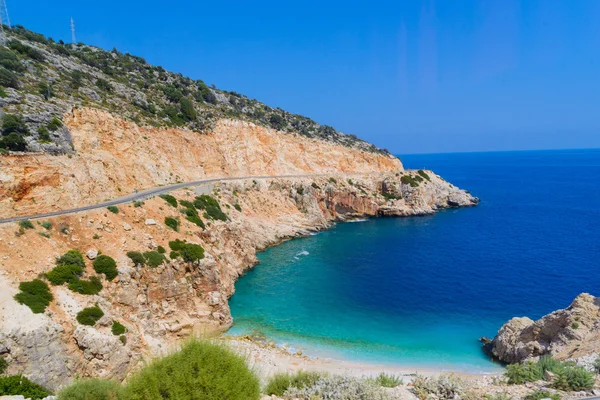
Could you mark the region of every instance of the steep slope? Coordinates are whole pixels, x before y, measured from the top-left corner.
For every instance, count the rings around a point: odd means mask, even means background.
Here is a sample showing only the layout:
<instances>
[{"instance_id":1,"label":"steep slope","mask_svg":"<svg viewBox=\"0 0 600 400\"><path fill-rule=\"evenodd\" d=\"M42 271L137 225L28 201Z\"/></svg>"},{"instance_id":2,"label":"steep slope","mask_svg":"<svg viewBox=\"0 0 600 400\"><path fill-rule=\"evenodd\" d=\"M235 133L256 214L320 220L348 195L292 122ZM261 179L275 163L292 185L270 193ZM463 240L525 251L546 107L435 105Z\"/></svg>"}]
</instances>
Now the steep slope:
<instances>
[{"instance_id":1,"label":"steep slope","mask_svg":"<svg viewBox=\"0 0 600 400\"><path fill-rule=\"evenodd\" d=\"M399 172L404 171L400 160L388 154L372 152L295 134L287 134L240 120L220 120L212 132L205 134L174 128L163 129L150 127L144 128L101 110L85 108L75 109L63 118L73 140L74 154L62 155L36 154L16 154L0 156L0 217L36 214L48 211L93 204L140 190L171 183L192 181L209 177L281 175L343 172L348 173Z\"/></svg>"}]
</instances>

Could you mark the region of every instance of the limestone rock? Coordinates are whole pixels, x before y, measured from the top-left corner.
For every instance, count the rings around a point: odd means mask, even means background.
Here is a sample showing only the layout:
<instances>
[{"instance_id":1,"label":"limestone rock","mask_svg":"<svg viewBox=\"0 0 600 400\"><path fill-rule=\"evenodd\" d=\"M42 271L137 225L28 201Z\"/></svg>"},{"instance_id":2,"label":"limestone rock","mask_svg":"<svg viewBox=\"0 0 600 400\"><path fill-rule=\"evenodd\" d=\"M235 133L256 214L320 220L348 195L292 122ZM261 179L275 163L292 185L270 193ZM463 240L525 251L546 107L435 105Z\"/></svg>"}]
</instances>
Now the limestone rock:
<instances>
[{"instance_id":1,"label":"limestone rock","mask_svg":"<svg viewBox=\"0 0 600 400\"><path fill-rule=\"evenodd\" d=\"M600 300L585 293L578 296L568 308L556 311L543 317L535 322L526 317L512 319L502 326L490 346L491 353L500 360L509 363L515 363L549 354L558 359L576 358L599 352L600 348L600 334L597 327L600 323Z\"/></svg>"},{"instance_id":2,"label":"limestone rock","mask_svg":"<svg viewBox=\"0 0 600 400\"><path fill-rule=\"evenodd\" d=\"M146 219L145 221L145 225L155 225L157 224L155 220L153 219Z\"/></svg>"},{"instance_id":3,"label":"limestone rock","mask_svg":"<svg viewBox=\"0 0 600 400\"><path fill-rule=\"evenodd\" d=\"M125 222L124 222L122 226L125 231L131 231L132 229L131 225Z\"/></svg>"},{"instance_id":4,"label":"limestone rock","mask_svg":"<svg viewBox=\"0 0 600 400\"><path fill-rule=\"evenodd\" d=\"M86 257L91 260L94 260L98 255L98 250L94 249L91 249L86 252Z\"/></svg>"}]
</instances>

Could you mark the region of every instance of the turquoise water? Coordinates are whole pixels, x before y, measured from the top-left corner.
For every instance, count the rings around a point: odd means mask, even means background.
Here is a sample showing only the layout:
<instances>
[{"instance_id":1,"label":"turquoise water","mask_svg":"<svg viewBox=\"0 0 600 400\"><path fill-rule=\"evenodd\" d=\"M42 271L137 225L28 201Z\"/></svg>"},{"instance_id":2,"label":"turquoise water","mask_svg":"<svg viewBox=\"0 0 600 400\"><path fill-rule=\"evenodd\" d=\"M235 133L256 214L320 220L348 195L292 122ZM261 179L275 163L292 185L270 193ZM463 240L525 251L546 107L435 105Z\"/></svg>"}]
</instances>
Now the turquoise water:
<instances>
[{"instance_id":1,"label":"turquoise water","mask_svg":"<svg viewBox=\"0 0 600 400\"><path fill-rule=\"evenodd\" d=\"M454 370L490 372L499 369L481 352L478 337L493 336L501 324L512 317L526 315L535 318L568 305L578 293L585 291L598 295L600 286L599 262L600 256L600 151L555 151L402 156L406 168L431 168L457 186L467 189L483 200L479 207L445 211L425 217L372 219L360 222L338 224L332 229L315 235L286 242L259 254L260 264L238 281L230 304L235 322L231 334L247 333L257 330L282 343L288 343L312 355L401 366L433 367Z\"/></svg>"}]
</instances>

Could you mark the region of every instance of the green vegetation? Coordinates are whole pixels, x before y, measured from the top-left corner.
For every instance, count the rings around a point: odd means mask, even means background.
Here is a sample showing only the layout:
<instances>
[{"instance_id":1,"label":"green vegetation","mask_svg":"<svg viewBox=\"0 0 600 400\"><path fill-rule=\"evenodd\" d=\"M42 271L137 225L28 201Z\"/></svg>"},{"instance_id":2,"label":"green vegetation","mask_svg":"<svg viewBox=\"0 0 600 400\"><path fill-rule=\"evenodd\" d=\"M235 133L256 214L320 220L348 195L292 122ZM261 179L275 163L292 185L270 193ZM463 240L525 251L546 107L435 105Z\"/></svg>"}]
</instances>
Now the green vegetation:
<instances>
[{"instance_id":1,"label":"green vegetation","mask_svg":"<svg viewBox=\"0 0 600 400\"><path fill-rule=\"evenodd\" d=\"M159 197L163 199L170 205L173 207L177 207L178 203L176 198L174 196L167 194L161 194Z\"/></svg>"},{"instance_id":2,"label":"green vegetation","mask_svg":"<svg viewBox=\"0 0 600 400\"><path fill-rule=\"evenodd\" d=\"M399 200L403 198L401 197L391 193L383 192L382 195L387 201L392 200Z\"/></svg>"},{"instance_id":3,"label":"green vegetation","mask_svg":"<svg viewBox=\"0 0 600 400\"><path fill-rule=\"evenodd\" d=\"M234 204L234 208L239 212L243 211L242 210L241 205L240 207L239 203L235 203L237 204Z\"/></svg>"},{"instance_id":4,"label":"green vegetation","mask_svg":"<svg viewBox=\"0 0 600 400\"><path fill-rule=\"evenodd\" d=\"M83 325L90 326L94 326L98 320L104 316L103 312L98 306L89 307L84 309L77 314L76 318L79 323Z\"/></svg>"},{"instance_id":5,"label":"green vegetation","mask_svg":"<svg viewBox=\"0 0 600 400\"><path fill-rule=\"evenodd\" d=\"M401 182L404 184L409 185L412 187L418 187L420 182L423 182L424 178L419 175L415 175L407 174L408 175L403 175L401 178Z\"/></svg>"},{"instance_id":6,"label":"green vegetation","mask_svg":"<svg viewBox=\"0 0 600 400\"><path fill-rule=\"evenodd\" d=\"M171 251L169 255L169 258L172 260L174 260L180 257L181 256L179 252L175 251Z\"/></svg>"},{"instance_id":7,"label":"green vegetation","mask_svg":"<svg viewBox=\"0 0 600 400\"><path fill-rule=\"evenodd\" d=\"M112 281L118 274L117 267L116 263L114 259L106 255L100 255L94 260L93 265L95 271L100 274L104 274L107 280Z\"/></svg>"},{"instance_id":8,"label":"green vegetation","mask_svg":"<svg viewBox=\"0 0 600 400\"><path fill-rule=\"evenodd\" d=\"M99 278L95 276L89 278L89 280L84 280L78 279L73 281L69 283L68 288L72 291L80 294L87 295L95 295L101 292L103 286Z\"/></svg>"},{"instance_id":9,"label":"green vegetation","mask_svg":"<svg viewBox=\"0 0 600 400\"><path fill-rule=\"evenodd\" d=\"M146 264L152 268L155 268L162 264L166 261L164 255L156 251L148 251L143 254L144 257L146 261Z\"/></svg>"},{"instance_id":10,"label":"green vegetation","mask_svg":"<svg viewBox=\"0 0 600 400\"><path fill-rule=\"evenodd\" d=\"M2 116L2 137L0 141L0 148L15 151L26 151L26 143L24 136L29 136L29 131L21 116L7 113ZM2 68L0 68L0 85L5 86L10 86L2 82Z\"/></svg>"},{"instance_id":11,"label":"green vegetation","mask_svg":"<svg viewBox=\"0 0 600 400\"><path fill-rule=\"evenodd\" d=\"M50 271L46 273L46 277L51 284L55 286L62 285L66 283L71 283L77 281L84 272L84 268L82 266L74 264L62 264L55 267Z\"/></svg>"},{"instance_id":12,"label":"green vegetation","mask_svg":"<svg viewBox=\"0 0 600 400\"><path fill-rule=\"evenodd\" d=\"M89 379L84 380L79 380L70 386L60 391L57 397L58 400L117 400L121 388L119 383L111 380Z\"/></svg>"},{"instance_id":13,"label":"green vegetation","mask_svg":"<svg viewBox=\"0 0 600 400\"><path fill-rule=\"evenodd\" d=\"M77 265L85 268L85 263L82 255L79 251L75 250L70 250L62 256L56 260L56 264L59 265L63 264L70 265Z\"/></svg>"},{"instance_id":14,"label":"green vegetation","mask_svg":"<svg viewBox=\"0 0 600 400\"><path fill-rule=\"evenodd\" d=\"M337 184L337 180L335 178L331 177L330 177L328 181L331 183L336 184Z\"/></svg>"},{"instance_id":15,"label":"green vegetation","mask_svg":"<svg viewBox=\"0 0 600 400\"><path fill-rule=\"evenodd\" d=\"M60 128L62 126L62 122L56 117L53 117L48 124L47 127L48 130L53 132Z\"/></svg>"},{"instance_id":16,"label":"green vegetation","mask_svg":"<svg viewBox=\"0 0 600 400\"><path fill-rule=\"evenodd\" d=\"M0 396L14 396L21 395L29 399L35 400L42 399L50 395L51 393L43 387L32 382L20 375L14 375L16 376L0 377Z\"/></svg>"},{"instance_id":17,"label":"green vegetation","mask_svg":"<svg viewBox=\"0 0 600 400\"><path fill-rule=\"evenodd\" d=\"M199 216L194 204L188 201L184 200L180 200L180 204L184 207L180 211L185 215L187 220L195 224L205 230L205 225Z\"/></svg>"},{"instance_id":18,"label":"green vegetation","mask_svg":"<svg viewBox=\"0 0 600 400\"><path fill-rule=\"evenodd\" d=\"M243 358L221 345L198 341L191 341L182 347L180 351L153 362L138 373L131 377L123 391L123 398L128 400L173 399L184 400L188 399L211 400L257 400L260 395L258 378L250 371Z\"/></svg>"},{"instance_id":19,"label":"green vegetation","mask_svg":"<svg viewBox=\"0 0 600 400\"><path fill-rule=\"evenodd\" d=\"M463 393L465 389L465 385L461 379L454 375L448 375L444 374L436 377L425 377L421 375L417 375L413 380L413 388L414 394L423 399L432 397L442 399L462 398Z\"/></svg>"},{"instance_id":20,"label":"green vegetation","mask_svg":"<svg viewBox=\"0 0 600 400\"><path fill-rule=\"evenodd\" d=\"M270 378L264 390L265 394L269 395L275 395L279 397L282 397L288 389L292 388L301 389L312 387L324 375L320 373L316 372L299 371L294 374L286 373L279 373Z\"/></svg>"},{"instance_id":21,"label":"green vegetation","mask_svg":"<svg viewBox=\"0 0 600 400\"><path fill-rule=\"evenodd\" d=\"M428 181L432 181L431 180L428 174L423 170L418 170L417 172L420 176Z\"/></svg>"},{"instance_id":22,"label":"green vegetation","mask_svg":"<svg viewBox=\"0 0 600 400\"><path fill-rule=\"evenodd\" d=\"M117 206L108 206L107 209L111 212L115 214L118 214L119 210Z\"/></svg>"},{"instance_id":23,"label":"green vegetation","mask_svg":"<svg viewBox=\"0 0 600 400\"><path fill-rule=\"evenodd\" d=\"M118 336L125 334L127 332L127 328L123 325L120 323L116 321L114 321L112 326L111 331L113 335Z\"/></svg>"},{"instance_id":24,"label":"green vegetation","mask_svg":"<svg viewBox=\"0 0 600 400\"><path fill-rule=\"evenodd\" d=\"M545 356L536 362L528 362L521 364L513 364L508 366L505 374L508 379L508 384L522 384L528 382L534 382L543 379L545 372L548 371L556 375L555 379L552 383L553 387L563 390L576 390L576 391L589 389L593 387L594 381L593 374L571 362L563 362L555 360L550 357Z\"/></svg>"},{"instance_id":25,"label":"green vegetation","mask_svg":"<svg viewBox=\"0 0 600 400\"><path fill-rule=\"evenodd\" d=\"M549 391L543 390L535 390L525 396L525 400L538 400L547 399L556 400L560 400L560 396L556 393L550 393Z\"/></svg>"},{"instance_id":26,"label":"green vegetation","mask_svg":"<svg viewBox=\"0 0 600 400\"><path fill-rule=\"evenodd\" d=\"M165 225L177 232L179 231L180 221L174 218L170 217L165 217L164 224L165 222Z\"/></svg>"},{"instance_id":27,"label":"green vegetation","mask_svg":"<svg viewBox=\"0 0 600 400\"><path fill-rule=\"evenodd\" d=\"M249 121L262 126L299 134L311 138L318 138L346 146L353 146L368 151L380 153L384 152L352 135L344 135L329 126L319 124L311 119L274 108L244 95L211 87L201 80L194 80L179 74L169 72L159 66L150 65L142 57L120 52L116 49L109 51L79 43L74 45L57 42L19 26L5 29L9 39L8 46L0 51L0 87L14 89L21 98L26 99L25 95L34 93L46 100L61 99L51 109L52 117L59 117L75 104L82 104L112 112L137 123L159 127L169 127L180 126L202 134L211 130L221 118L228 118ZM27 143L19 134L0 139L0 148L4 153L9 150L18 151L27 151ZM9 113L36 114L35 105L25 100L19 104L9 103L5 111ZM42 129L43 134L33 138L40 143L55 142L63 152L71 151L69 146L51 136L47 137ZM36 130L40 128L39 124L33 123Z\"/></svg>"},{"instance_id":28,"label":"green vegetation","mask_svg":"<svg viewBox=\"0 0 600 400\"><path fill-rule=\"evenodd\" d=\"M21 282L19 286L20 292L15 295L15 300L19 303L28 306L35 314L43 313L53 299L53 296L47 284L39 279L35 279L28 282Z\"/></svg>"},{"instance_id":29,"label":"green vegetation","mask_svg":"<svg viewBox=\"0 0 600 400\"><path fill-rule=\"evenodd\" d=\"M212 197L208 195L202 195L195 198L194 202L194 206L198 209L204 210L210 219L216 220L227 221L228 219L227 215L223 212L217 200Z\"/></svg>"},{"instance_id":30,"label":"green vegetation","mask_svg":"<svg viewBox=\"0 0 600 400\"><path fill-rule=\"evenodd\" d=\"M131 251L126 253L127 257L129 257L136 266L139 265L144 266L146 262L146 261L144 257L140 252Z\"/></svg>"},{"instance_id":31,"label":"green vegetation","mask_svg":"<svg viewBox=\"0 0 600 400\"><path fill-rule=\"evenodd\" d=\"M571 324L571 328L574 329L578 329L580 325L579 324L578 322L574 322Z\"/></svg>"},{"instance_id":32,"label":"green vegetation","mask_svg":"<svg viewBox=\"0 0 600 400\"><path fill-rule=\"evenodd\" d=\"M194 244L185 244L180 250L179 252L184 261L189 262L195 262L200 260L204 258L204 249L200 245Z\"/></svg>"},{"instance_id":33,"label":"green vegetation","mask_svg":"<svg viewBox=\"0 0 600 400\"><path fill-rule=\"evenodd\" d=\"M374 382L379 386L389 388L393 388L403 384L403 381L401 377L391 374L387 374L382 372L374 378Z\"/></svg>"},{"instance_id":34,"label":"green vegetation","mask_svg":"<svg viewBox=\"0 0 600 400\"><path fill-rule=\"evenodd\" d=\"M0 357L0 375L3 375L6 370L8 367L8 362L2 357Z\"/></svg>"},{"instance_id":35,"label":"green vegetation","mask_svg":"<svg viewBox=\"0 0 600 400\"><path fill-rule=\"evenodd\" d=\"M158 253L163 254L165 254L166 253L166 249L162 246L158 246L157 249Z\"/></svg>"},{"instance_id":36,"label":"green vegetation","mask_svg":"<svg viewBox=\"0 0 600 400\"><path fill-rule=\"evenodd\" d=\"M35 228L33 224L30 220L24 220L19 222L19 226L24 229L33 229Z\"/></svg>"},{"instance_id":37,"label":"green vegetation","mask_svg":"<svg viewBox=\"0 0 600 400\"><path fill-rule=\"evenodd\" d=\"M41 225L44 229L49 230L52 228L52 223L48 221L44 221L46 222L42 222Z\"/></svg>"},{"instance_id":38,"label":"green vegetation","mask_svg":"<svg viewBox=\"0 0 600 400\"><path fill-rule=\"evenodd\" d=\"M319 190L320 188L320 187L317 183L313 182L312 182L311 186L315 189Z\"/></svg>"}]
</instances>

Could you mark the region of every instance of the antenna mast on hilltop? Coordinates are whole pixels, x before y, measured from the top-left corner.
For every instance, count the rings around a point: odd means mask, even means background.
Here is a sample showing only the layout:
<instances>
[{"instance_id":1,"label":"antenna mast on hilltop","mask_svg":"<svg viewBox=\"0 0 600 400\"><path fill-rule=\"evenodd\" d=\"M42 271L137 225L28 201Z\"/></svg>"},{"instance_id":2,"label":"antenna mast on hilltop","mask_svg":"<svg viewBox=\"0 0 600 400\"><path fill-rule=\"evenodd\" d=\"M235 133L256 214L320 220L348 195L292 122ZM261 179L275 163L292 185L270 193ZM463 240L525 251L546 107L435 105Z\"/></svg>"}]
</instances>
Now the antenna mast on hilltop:
<instances>
[{"instance_id":1,"label":"antenna mast on hilltop","mask_svg":"<svg viewBox=\"0 0 600 400\"><path fill-rule=\"evenodd\" d=\"M5 31L4 32L4 27L5 23L11 29L11 25L7 7L6 2L5 0L0 0L0 44L1 46L5 46L7 41L7 37Z\"/></svg>"},{"instance_id":2,"label":"antenna mast on hilltop","mask_svg":"<svg viewBox=\"0 0 600 400\"><path fill-rule=\"evenodd\" d=\"M72 44L75 45L76 43L75 28L75 24L73 18L71 17L70 21L70 25L72 37ZM4 1L5 0L0 0L0 1Z\"/></svg>"}]
</instances>

